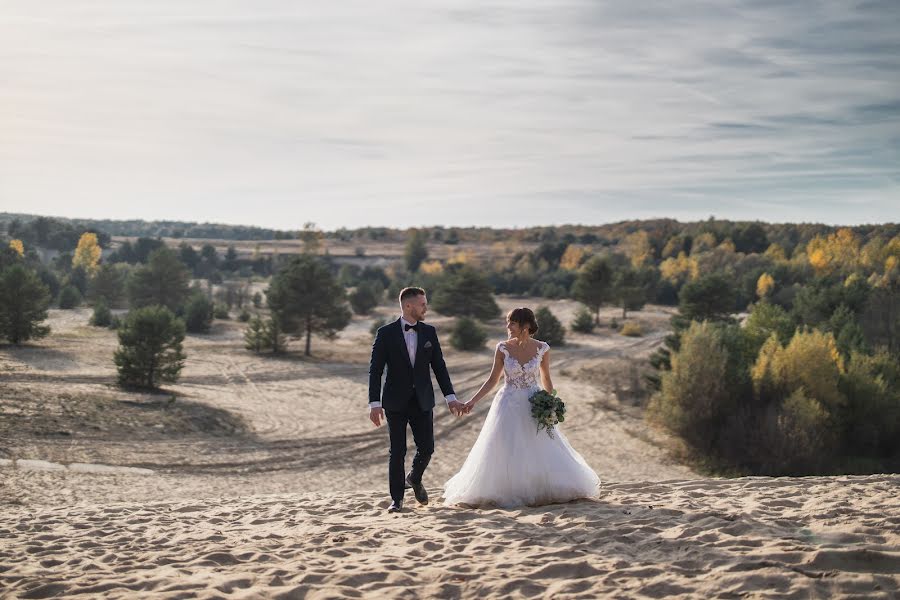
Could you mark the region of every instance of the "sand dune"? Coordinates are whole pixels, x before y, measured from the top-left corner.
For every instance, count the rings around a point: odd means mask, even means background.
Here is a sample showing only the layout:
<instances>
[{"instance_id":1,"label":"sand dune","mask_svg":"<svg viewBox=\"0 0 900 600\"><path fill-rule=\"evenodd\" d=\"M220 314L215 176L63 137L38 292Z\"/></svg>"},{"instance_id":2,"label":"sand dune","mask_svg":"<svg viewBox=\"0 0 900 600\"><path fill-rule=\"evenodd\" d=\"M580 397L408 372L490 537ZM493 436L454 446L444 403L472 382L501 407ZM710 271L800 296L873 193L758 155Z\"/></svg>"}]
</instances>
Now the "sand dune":
<instances>
[{"instance_id":1,"label":"sand dune","mask_svg":"<svg viewBox=\"0 0 900 600\"><path fill-rule=\"evenodd\" d=\"M122 598L448 598L897 597L900 591L900 476L709 480L668 458L665 436L647 425L628 391L633 367L658 345L667 328L668 313L651 307L634 315L648 335L630 340L605 329L591 336L572 335L568 346L554 349L554 383L570 405L565 434L605 482L598 500L508 511L414 506L400 516L386 514L387 431L373 428L364 415L370 318L358 318L330 345L317 339L314 358L257 356L242 349L240 323L217 321L211 334L187 338L188 361L180 381L164 394L138 394L117 388L111 359L116 334L87 326L89 310L51 311L52 337L25 347L0 350L0 598L93 597ZM468 417L456 420L442 406L434 413L437 449L424 481L437 501L441 484L461 466L490 405L485 401ZM490 351L447 354L457 392L465 398L481 385L490 363ZM567 321L576 305L561 300L552 307ZM502 298L503 309L528 300ZM444 328L449 323L436 314L432 322ZM490 330L493 338L503 334L499 323Z\"/></svg>"},{"instance_id":2,"label":"sand dune","mask_svg":"<svg viewBox=\"0 0 900 600\"><path fill-rule=\"evenodd\" d=\"M133 503L5 510L0 517L0 586L6 597L197 598L428 598L512 598L825 597L890 598L900 592L900 476L710 480L607 484L599 500L506 511L417 506L397 516L384 513L385 499L376 493L266 495L195 501Z\"/></svg>"}]
</instances>

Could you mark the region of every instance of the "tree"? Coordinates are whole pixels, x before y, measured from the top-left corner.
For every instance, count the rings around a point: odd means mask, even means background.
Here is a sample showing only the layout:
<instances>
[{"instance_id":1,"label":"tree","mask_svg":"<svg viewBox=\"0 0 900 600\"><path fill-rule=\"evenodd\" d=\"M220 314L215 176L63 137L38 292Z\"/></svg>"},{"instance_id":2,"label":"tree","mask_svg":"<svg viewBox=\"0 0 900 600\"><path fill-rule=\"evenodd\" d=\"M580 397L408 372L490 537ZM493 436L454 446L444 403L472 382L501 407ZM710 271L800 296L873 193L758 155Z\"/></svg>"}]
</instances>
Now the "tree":
<instances>
[{"instance_id":1,"label":"tree","mask_svg":"<svg viewBox=\"0 0 900 600\"><path fill-rule=\"evenodd\" d=\"M434 308L442 314L450 316L466 316L481 320L487 320L495 317L501 312L493 296L493 290L487 279L479 272L470 266L463 265L448 272L441 280L432 298Z\"/></svg>"},{"instance_id":2,"label":"tree","mask_svg":"<svg viewBox=\"0 0 900 600\"><path fill-rule=\"evenodd\" d=\"M133 308L157 305L166 307L173 312L179 310L189 293L189 283L190 275L184 265L173 250L166 248L160 248L151 254L147 265L137 268L132 274L128 282L128 293Z\"/></svg>"},{"instance_id":3,"label":"tree","mask_svg":"<svg viewBox=\"0 0 900 600\"><path fill-rule=\"evenodd\" d=\"M193 273L201 262L201 257L197 251L190 245L183 241L179 246L179 258Z\"/></svg>"},{"instance_id":4,"label":"tree","mask_svg":"<svg viewBox=\"0 0 900 600\"><path fill-rule=\"evenodd\" d=\"M234 245L229 245L227 248L223 265L224 270L234 272L237 268L238 255Z\"/></svg>"},{"instance_id":5,"label":"tree","mask_svg":"<svg viewBox=\"0 0 900 600\"><path fill-rule=\"evenodd\" d=\"M245 349L252 350L258 354L266 345L266 326L262 318L258 314L250 319L244 333Z\"/></svg>"},{"instance_id":6,"label":"tree","mask_svg":"<svg viewBox=\"0 0 900 600\"><path fill-rule=\"evenodd\" d=\"M727 365L729 357L720 332L712 324L694 322L682 337L679 351L671 355L671 370L663 373L661 377L661 392L653 398L649 409L650 415L687 441L691 446L707 452L715 446L719 426L726 416L732 412L736 400L727 385Z\"/></svg>"},{"instance_id":7,"label":"tree","mask_svg":"<svg viewBox=\"0 0 900 600\"><path fill-rule=\"evenodd\" d=\"M640 310L646 302L648 293L644 275L642 274L647 270L639 270L626 267L615 272L613 279L612 290L612 294L618 304L622 309L622 319L627 318L627 310Z\"/></svg>"},{"instance_id":8,"label":"tree","mask_svg":"<svg viewBox=\"0 0 900 600\"><path fill-rule=\"evenodd\" d=\"M22 241L18 239L14 239L9 242L9 247L17 253L20 257L24 257L24 246Z\"/></svg>"},{"instance_id":9,"label":"tree","mask_svg":"<svg viewBox=\"0 0 900 600\"><path fill-rule=\"evenodd\" d=\"M735 296L733 284L722 275L708 275L685 285L680 292L679 312L683 319L697 321L729 321L731 312L734 307Z\"/></svg>"},{"instance_id":10,"label":"tree","mask_svg":"<svg viewBox=\"0 0 900 600\"><path fill-rule=\"evenodd\" d=\"M187 331L193 333L206 333L210 330L213 318L213 304L206 295L200 289L195 289L191 294L185 306L184 311L185 326Z\"/></svg>"},{"instance_id":11,"label":"tree","mask_svg":"<svg viewBox=\"0 0 900 600\"><path fill-rule=\"evenodd\" d=\"M76 287L71 285L67 285L60 291L58 303L60 309L73 309L80 305L82 301L82 296Z\"/></svg>"},{"instance_id":12,"label":"tree","mask_svg":"<svg viewBox=\"0 0 900 600\"><path fill-rule=\"evenodd\" d=\"M41 324L47 317L47 311L50 301L49 291L36 274L21 264L14 264L0 272L0 336L17 345L22 342L43 337L49 333L50 328Z\"/></svg>"},{"instance_id":13,"label":"tree","mask_svg":"<svg viewBox=\"0 0 900 600\"><path fill-rule=\"evenodd\" d=\"M630 260L633 267L637 269L643 267L645 264L653 259L653 249L647 232L643 230L639 230L626 236L621 243L622 248L625 254Z\"/></svg>"},{"instance_id":14,"label":"tree","mask_svg":"<svg viewBox=\"0 0 900 600\"><path fill-rule=\"evenodd\" d=\"M108 327L112 322L112 314L107 304L102 299L95 304L92 316L90 320L91 325L99 327Z\"/></svg>"},{"instance_id":15,"label":"tree","mask_svg":"<svg viewBox=\"0 0 900 600\"><path fill-rule=\"evenodd\" d=\"M764 273L758 277L756 288L756 293L759 299L766 299L770 294L774 287L775 282L773 277L767 273Z\"/></svg>"},{"instance_id":16,"label":"tree","mask_svg":"<svg viewBox=\"0 0 900 600\"><path fill-rule=\"evenodd\" d=\"M571 325L571 329L576 332L589 334L593 332L595 328L594 317L590 310L586 306L582 306L575 312L575 317Z\"/></svg>"},{"instance_id":17,"label":"tree","mask_svg":"<svg viewBox=\"0 0 900 600\"><path fill-rule=\"evenodd\" d=\"M102 253L96 233L87 232L82 234L78 242L72 261L73 268L81 268L85 270L89 276L93 276L97 272L99 261Z\"/></svg>"},{"instance_id":18,"label":"tree","mask_svg":"<svg viewBox=\"0 0 900 600\"><path fill-rule=\"evenodd\" d=\"M114 307L119 305L124 297L128 266L123 265L103 264L90 281L88 285L88 295L91 300L95 302L104 301L109 307Z\"/></svg>"},{"instance_id":19,"label":"tree","mask_svg":"<svg viewBox=\"0 0 900 600\"><path fill-rule=\"evenodd\" d=\"M184 323L167 308L162 306L148 306L132 310L118 332L119 346L114 354L114 361L117 366L119 385L155 389L161 382L176 382L186 358L181 345L185 335Z\"/></svg>"},{"instance_id":20,"label":"tree","mask_svg":"<svg viewBox=\"0 0 900 600\"><path fill-rule=\"evenodd\" d=\"M534 335L535 339L545 342L551 346L560 346L565 345L565 328L559 320L553 314L547 306L540 306L535 312L535 318L538 324L538 330Z\"/></svg>"},{"instance_id":21,"label":"tree","mask_svg":"<svg viewBox=\"0 0 900 600\"><path fill-rule=\"evenodd\" d=\"M784 309L777 305L766 302L760 302L754 305L744 325L745 336L751 346L753 354L757 353L764 343L774 334L781 344L787 344L793 335L795 327L792 319Z\"/></svg>"},{"instance_id":22,"label":"tree","mask_svg":"<svg viewBox=\"0 0 900 600\"><path fill-rule=\"evenodd\" d=\"M325 263L314 255L305 254L295 258L276 274L266 292L268 305L286 333L305 332L306 336L305 355L311 355L311 335L315 333L331 337L347 326L351 318L350 310L346 306L346 291L337 281Z\"/></svg>"},{"instance_id":23,"label":"tree","mask_svg":"<svg viewBox=\"0 0 900 600\"><path fill-rule=\"evenodd\" d=\"M286 347L286 341L284 336L282 335L280 325L275 317L264 320L258 314L249 320L247 328L244 333L245 348L253 351L259 353L264 349L270 349L274 355L284 351Z\"/></svg>"},{"instance_id":24,"label":"tree","mask_svg":"<svg viewBox=\"0 0 900 600\"><path fill-rule=\"evenodd\" d=\"M418 270L421 263L427 259L428 253L425 243L425 236L417 230L412 230L405 247L404 257L406 268L409 273L414 273Z\"/></svg>"},{"instance_id":25,"label":"tree","mask_svg":"<svg viewBox=\"0 0 900 600\"><path fill-rule=\"evenodd\" d=\"M451 345L456 349L462 351L472 351L482 349L487 338L487 334L481 325L475 320L469 317L460 317L456 321L450 336Z\"/></svg>"},{"instance_id":26,"label":"tree","mask_svg":"<svg viewBox=\"0 0 900 600\"><path fill-rule=\"evenodd\" d=\"M359 284L353 292L349 296L350 303L353 310L356 314L365 315L378 305L380 295L383 293L377 282L364 282Z\"/></svg>"},{"instance_id":27,"label":"tree","mask_svg":"<svg viewBox=\"0 0 900 600\"><path fill-rule=\"evenodd\" d=\"M599 325L599 311L601 306L610 297L612 282L612 269L607 258L594 256L582 266L574 283L572 290L574 297L592 310L595 315L595 323Z\"/></svg>"}]
</instances>

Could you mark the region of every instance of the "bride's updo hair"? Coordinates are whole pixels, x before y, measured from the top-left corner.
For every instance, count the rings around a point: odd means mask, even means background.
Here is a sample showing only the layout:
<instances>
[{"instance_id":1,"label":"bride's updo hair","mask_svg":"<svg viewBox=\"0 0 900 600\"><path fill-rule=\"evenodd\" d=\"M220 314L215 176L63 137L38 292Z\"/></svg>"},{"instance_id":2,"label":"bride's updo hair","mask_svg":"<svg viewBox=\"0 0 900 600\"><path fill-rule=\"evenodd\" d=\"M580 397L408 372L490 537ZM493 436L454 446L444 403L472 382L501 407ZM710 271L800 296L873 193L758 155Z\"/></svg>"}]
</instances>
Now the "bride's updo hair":
<instances>
[{"instance_id":1,"label":"bride's updo hair","mask_svg":"<svg viewBox=\"0 0 900 600\"><path fill-rule=\"evenodd\" d=\"M534 335L538 330L538 324L532 310L526 307L512 309L507 315L507 321L516 323L521 327L527 327L529 331L530 335Z\"/></svg>"}]
</instances>

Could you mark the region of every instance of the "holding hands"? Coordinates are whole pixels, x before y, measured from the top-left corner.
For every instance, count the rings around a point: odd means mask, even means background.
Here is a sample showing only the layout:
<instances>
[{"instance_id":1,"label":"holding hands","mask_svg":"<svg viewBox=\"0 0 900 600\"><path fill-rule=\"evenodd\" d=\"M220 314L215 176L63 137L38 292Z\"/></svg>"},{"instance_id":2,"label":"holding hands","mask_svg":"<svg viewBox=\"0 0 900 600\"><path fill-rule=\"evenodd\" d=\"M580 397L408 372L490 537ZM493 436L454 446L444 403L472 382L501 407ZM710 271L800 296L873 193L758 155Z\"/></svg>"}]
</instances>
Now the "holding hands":
<instances>
[{"instance_id":1,"label":"holding hands","mask_svg":"<svg viewBox=\"0 0 900 600\"><path fill-rule=\"evenodd\" d=\"M470 414L476 403L474 398L464 403L457 401L453 401L449 403L449 408L452 414L458 417Z\"/></svg>"}]
</instances>

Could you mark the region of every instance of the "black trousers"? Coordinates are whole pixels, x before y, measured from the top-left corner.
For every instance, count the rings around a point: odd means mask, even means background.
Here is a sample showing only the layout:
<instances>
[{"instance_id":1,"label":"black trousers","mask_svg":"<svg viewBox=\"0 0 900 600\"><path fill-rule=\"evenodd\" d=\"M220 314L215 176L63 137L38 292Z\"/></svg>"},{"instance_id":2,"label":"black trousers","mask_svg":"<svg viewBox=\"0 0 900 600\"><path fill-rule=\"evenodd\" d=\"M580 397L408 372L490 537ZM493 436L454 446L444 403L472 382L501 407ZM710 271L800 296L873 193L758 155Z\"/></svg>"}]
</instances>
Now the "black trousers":
<instances>
[{"instance_id":1,"label":"black trousers","mask_svg":"<svg viewBox=\"0 0 900 600\"><path fill-rule=\"evenodd\" d=\"M409 477L413 483L421 483L422 477L434 451L433 410L422 411L414 394L405 411L385 411L389 432L390 443L389 464L389 488L392 501L402 501L405 493L405 458L407 450L407 424L411 429L416 447L416 452Z\"/></svg>"}]
</instances>

